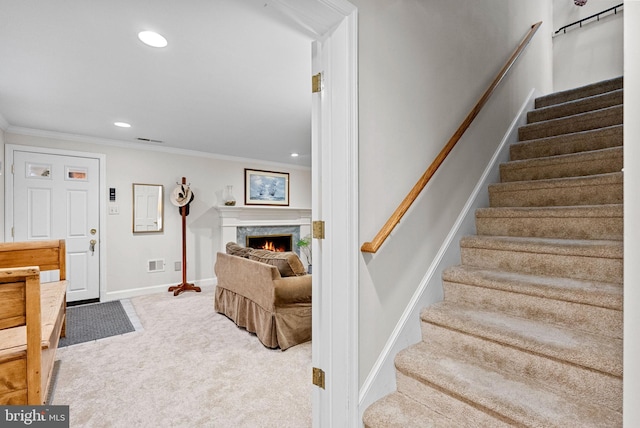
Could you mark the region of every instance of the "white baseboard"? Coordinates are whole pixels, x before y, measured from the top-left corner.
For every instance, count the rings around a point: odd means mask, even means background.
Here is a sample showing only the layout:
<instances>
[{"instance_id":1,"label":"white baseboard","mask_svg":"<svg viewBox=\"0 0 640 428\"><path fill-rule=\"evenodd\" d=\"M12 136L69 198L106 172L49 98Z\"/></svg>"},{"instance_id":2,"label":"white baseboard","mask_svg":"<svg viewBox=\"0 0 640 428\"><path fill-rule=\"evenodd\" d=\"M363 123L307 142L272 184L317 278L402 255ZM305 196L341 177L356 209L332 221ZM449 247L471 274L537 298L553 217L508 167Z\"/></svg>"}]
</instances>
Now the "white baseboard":
<instances>
[{"instance_id":1,"label":"white baseboard","mask_svg":"<svg viewBox=\"0 0 640 428\"><path fill-rule=\"evenodd\" d=\"M136 288L118 291L106 292L101 300L102 302L115 300L128 299L133 297L164 292L168 292L168 287L177 285L175 282L170 284L164 284L146 287ZM217 278L210 278L193 281L192 283L203 288L215 287L217 284Z\"/></svg>"},{"instance_id":2,"label":"white baseboard","mask_svg":"<svg viewBox=\"0 0 640 428\"><path fill-rule=\"evenodd\" d=\"M526 113L533 108L537 91L532 89L508 129L454 224L431 264L373 367L360 390L359 402L360 416L375 401L396 390L396 376L394 362L396 354L401 350L421 340L420 323L416 322L423 308L441 300L441 278L443 269L460 263L460 249L458 243L461 237L475 233L475 209L489 206L487 188L489 184L499 182L499 164L509 160L509 145L518 142L518 128L526 123Z\"/></svg>"}]
</instances>

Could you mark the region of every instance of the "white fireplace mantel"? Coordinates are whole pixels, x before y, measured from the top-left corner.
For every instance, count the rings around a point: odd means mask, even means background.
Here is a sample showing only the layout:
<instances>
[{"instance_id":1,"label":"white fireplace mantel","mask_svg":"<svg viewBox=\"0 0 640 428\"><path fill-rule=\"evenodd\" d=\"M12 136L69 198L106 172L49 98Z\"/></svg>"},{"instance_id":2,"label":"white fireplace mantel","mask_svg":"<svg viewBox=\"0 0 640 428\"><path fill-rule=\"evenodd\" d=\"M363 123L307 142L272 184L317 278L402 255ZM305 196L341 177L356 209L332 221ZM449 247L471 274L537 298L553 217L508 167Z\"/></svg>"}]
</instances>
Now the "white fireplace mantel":
<instances>
[{"instance_id":1,"label":"white fireplace mantel","mask_svg":"<svg viewBox=\"0 0 640 428\"><path fill-rule=\"evenodd\" d=\"M305 236L311 233L311 209L273 206L216 206L219 213L221 229L221 251L225 251L226 243L231 241L236 242L238 227L265 226L300 226L300 236Z\"/></svg>"}]
</instances>

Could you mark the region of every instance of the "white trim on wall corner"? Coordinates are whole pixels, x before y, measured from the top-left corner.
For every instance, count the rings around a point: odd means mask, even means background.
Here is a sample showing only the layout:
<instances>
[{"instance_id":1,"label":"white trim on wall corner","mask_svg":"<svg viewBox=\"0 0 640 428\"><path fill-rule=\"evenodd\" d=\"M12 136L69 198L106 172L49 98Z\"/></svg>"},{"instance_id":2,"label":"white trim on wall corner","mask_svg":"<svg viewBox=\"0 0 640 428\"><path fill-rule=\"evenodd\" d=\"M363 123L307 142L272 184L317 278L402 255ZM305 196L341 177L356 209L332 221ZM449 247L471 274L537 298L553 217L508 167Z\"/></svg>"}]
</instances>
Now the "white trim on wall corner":
<instances>
[{"instance_id":1,"label":"white trim on wall corner","mask_svg":"<svg viewBox=\"0 0 640 428\"><path fill-rule=\"evenodd\" d=\"M537 91L532 89L508 129L451 229L411 299L360 390L359 400L360 416L373 402L396 390L394 358L399 351L421 340L420 323L415 322L423 308L441 300L441 275L445 268L459 263L460 255L459 241L462 236L475 233L475 209L488 206L488 195L485 191L488 185L499 181L499 164L509 159L509 146L518 141L518 128L526 123L526 113L533 108Z\"/></svg>"}]
</instances>

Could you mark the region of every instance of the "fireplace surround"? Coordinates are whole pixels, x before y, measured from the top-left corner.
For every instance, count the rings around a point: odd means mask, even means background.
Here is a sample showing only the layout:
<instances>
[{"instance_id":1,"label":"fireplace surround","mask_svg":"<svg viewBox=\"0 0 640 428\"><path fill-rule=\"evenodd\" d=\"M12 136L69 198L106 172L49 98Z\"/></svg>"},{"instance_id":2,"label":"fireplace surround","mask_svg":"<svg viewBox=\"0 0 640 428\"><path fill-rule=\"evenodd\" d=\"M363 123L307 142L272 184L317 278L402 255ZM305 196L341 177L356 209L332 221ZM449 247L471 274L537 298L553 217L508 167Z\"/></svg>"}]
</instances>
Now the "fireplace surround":
<instances>
[{"instance_id":1,"label":"fireplace surround","mask_svg":"<svg viewBox=\"0 0 640 428\"><path fill-rule=\"evenodd\" d=\"M299 250L295 244L300 238L311 234L311 210L307 209L287 207L275 207L267 206L263 207L247 206L220 206L216 207L219 214L221 234L220 243L220 251L224 252L226 243L231 241L246 246L246 236L292 234L292 251L299 254ZM307 261L301 256L302 261L306 266Z\"/></svg>"}]
</instances>

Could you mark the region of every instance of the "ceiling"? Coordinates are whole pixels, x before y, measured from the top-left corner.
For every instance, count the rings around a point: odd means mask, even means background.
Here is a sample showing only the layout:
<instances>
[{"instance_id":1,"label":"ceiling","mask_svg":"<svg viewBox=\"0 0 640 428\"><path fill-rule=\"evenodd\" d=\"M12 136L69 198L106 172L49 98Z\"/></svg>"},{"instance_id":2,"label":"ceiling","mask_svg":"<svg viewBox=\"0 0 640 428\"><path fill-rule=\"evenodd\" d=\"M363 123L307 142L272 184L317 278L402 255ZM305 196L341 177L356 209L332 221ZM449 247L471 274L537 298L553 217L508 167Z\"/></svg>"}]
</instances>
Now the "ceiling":
<instances>
[{"instance_id":1,"label":"ceiling","mask_svg":"<svg viewBox=\"0 0 640 428\"><path fill-rule=\"evenodd\" d=\"M179 149L307 166L311 165L311 35L264 0L109 0L0 0L0 127L9 132L57 137L82 141L171 150ZM150 48L138 40L137 32L153 29L165 36L169 43L166 48ZM112 124L118 121L130 123L132 128L119 128ZM162 141L141 142L139 138ZM296 158L290 157L293 152L301 154Z\"/></svg>"}]
</instances>

